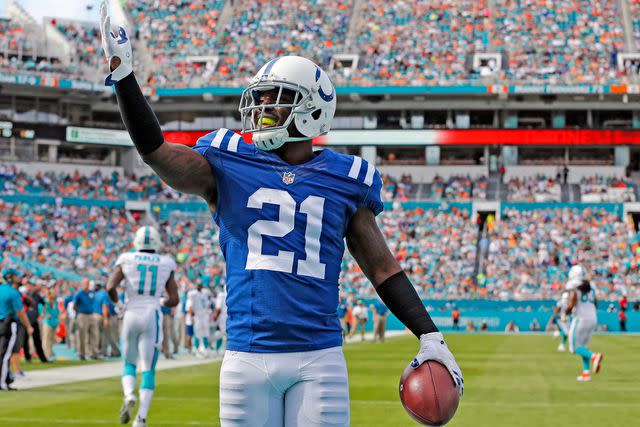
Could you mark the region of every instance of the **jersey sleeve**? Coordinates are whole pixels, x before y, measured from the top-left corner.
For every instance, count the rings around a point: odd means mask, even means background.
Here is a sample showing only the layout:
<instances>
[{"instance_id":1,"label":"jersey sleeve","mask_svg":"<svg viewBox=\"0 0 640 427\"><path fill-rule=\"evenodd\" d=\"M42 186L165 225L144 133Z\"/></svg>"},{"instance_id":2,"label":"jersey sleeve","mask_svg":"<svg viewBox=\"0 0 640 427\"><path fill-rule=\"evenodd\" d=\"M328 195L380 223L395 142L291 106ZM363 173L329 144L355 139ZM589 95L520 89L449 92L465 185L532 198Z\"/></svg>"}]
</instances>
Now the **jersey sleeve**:
<instances>
[{"instance_id":1,"label":"jersey sleeve","mask_svg":"<svg viewBox=\"0 0 640 427\"><path fill-rule=\"evenodd\" d=\"M223 172L222 159L224 152L236 153L241 146L242 136L239 134L227 129L222 128L218 130L211 132L199 138L193 149L202 155L209 163L216 177Z\"/></svg>"},{"instance_id":2,"label":"jersey sleeve","mask_svg":"<svg viewBox=\"0 0 640 427\"><path fill-rule=\"evenodd\" d=\"M119 256L116 261L115 266L119 266L125 264L128 257L129 256L125 253Z\"/></svg>"},{"instance_id":3,"label":"jersey sleeve","mask_svg":"<svg viewBox=\"0 0 640 427\"><path fill-rule=\"evenodd\" d=\"M366 191L363 199L361 205L365 206L370 208L376 216L382 212L384 208L384 206L381 198L382 180L381 176L377 169L375 169L372 180L371 184Z\"/></svg>"},{"instance_id":4,"label":"jersey sleeve","mask_svg":"<svg viewBox=\"0 0 640 427\"><path fill-rule=\"evenodd\" d=\"M166 256L166 262L170 273L175 272L177 268L177 266L176 262L173 257L169 256Z\"/></svg>"},{"instance_id":5,"label":"jersey sleeve","mask_svg":"<svg viewBox=\"0 0 640 427\"><path fill-rule=\"evenodd\" d=\"M381 199L382 179L380 174L372 163L365 160L358 156L351 156L339 155L343 162L342 171L347 175L350 180L357 182L356 209L362 206L368 207L377 215L382 212L384 206Z\"/></svg>"}]
</instances>

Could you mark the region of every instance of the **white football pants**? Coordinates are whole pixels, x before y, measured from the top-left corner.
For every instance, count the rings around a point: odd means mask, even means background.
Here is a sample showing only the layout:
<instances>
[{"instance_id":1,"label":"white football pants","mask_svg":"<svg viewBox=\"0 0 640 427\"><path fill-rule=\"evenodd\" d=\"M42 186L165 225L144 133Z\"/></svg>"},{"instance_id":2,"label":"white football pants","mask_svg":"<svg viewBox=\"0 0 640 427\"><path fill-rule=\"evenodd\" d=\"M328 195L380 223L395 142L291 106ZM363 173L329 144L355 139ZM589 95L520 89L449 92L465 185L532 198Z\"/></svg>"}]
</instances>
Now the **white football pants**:
<instances>
[{"instance_id":1,"label":"white football pants","mask_svg":"<svg viewBox=\"0 0 640 427\"><path fill-rule=\"evenodd\" d=\"M195 316L194 321L194 333L197 338L201 340L204 338L209 339L211 331L210 330L210 323L208 315L204 315L200 316Z\"/></svg>"},{"instance_id":2,"label":"white football pants","mask_svg":"<svg viewBox=\"0 0 640 427\"><path fill-rule=\"evenodd\" d=\"M346 363L341 346L327 349L305 352L279 353L254 353L231 351L225 352L220 375L220 415L221 427L299 427L350 426L348 377Z\"/></svg>"},{"instance_id":3,"label":"white football pants","mask_svg":"<svg viewBox=\"0 0 640 427\"><path fill-rule=\"evenodd\" d=\"M125 363L136 365L144 372L154 370L158 355L159 350L163 340L162 331L162 315L158 309L151 308L149 309L138 309L125 311L122 327L122 351Z\"/></svg>"}]
</instances>

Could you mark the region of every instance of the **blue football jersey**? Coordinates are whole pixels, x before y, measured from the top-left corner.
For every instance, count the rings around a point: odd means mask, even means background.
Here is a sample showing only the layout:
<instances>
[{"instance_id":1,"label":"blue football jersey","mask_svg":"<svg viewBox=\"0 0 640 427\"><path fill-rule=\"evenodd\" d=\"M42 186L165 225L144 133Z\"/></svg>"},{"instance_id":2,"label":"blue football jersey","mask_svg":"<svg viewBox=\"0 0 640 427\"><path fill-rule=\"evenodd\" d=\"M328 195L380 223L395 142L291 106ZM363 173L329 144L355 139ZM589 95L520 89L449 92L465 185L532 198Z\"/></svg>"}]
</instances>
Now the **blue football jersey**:
<instances>
[{"instance_id":1,"label":"blue football jersey","mask_svg":"<svg viewBox=\"0 0 640 427\"><path fill-rule=\"evenodd\" d=\"M339 154L325 148L305 164L290 165L271 152L262 151L243 141L240 135L224 128L201 137L194 149L204 156L210 164L217 183L217 202L213 218L220 228L220 245L227 264L227 320L228 350L257 352L287 352L316 350L342 345L341 329L337 311L339 296L338 282L344 249L344 239L349 221L359 207L367 205L376 215L384 209L380 194L383 181L374 166L359 157Z\"/></svg>"}]
</instances>

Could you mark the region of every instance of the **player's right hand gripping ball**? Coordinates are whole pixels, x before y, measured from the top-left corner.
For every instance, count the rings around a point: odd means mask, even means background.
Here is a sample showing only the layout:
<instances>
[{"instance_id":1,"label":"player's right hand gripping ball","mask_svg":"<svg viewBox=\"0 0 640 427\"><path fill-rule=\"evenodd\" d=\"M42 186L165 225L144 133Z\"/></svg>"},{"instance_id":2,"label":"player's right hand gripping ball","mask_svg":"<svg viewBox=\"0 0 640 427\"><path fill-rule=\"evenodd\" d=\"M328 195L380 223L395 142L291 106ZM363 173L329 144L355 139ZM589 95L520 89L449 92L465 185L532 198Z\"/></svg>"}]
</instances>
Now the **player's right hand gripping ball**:
<instances>
[{"instance_id":1,"label":"player's right hand gripping ball","mask_svg":"<svg viewBox=\"0 0 640 427\"><path fill-rule=\"evenodd\" d=\"M420 336L421 347L420 351L414 360L404 371L401 378L399 388L401 402L410 416L422 424L432 426L442 426L452 419L457 409L464 384L461 371L439 332Z\"/></svg>"},{"instance_id":2,"label":"player's right hand gripping ball","mask_svg":"<svg viewBox=\"0 0 640 427\"><path fill-rule=\"evenodd\" d=\"M106 0L102 0L100 7L100 12L102 45L111 73L105 78L105 86L111 86L132 73L132 49L130 41L124 26L119 26L117 35L112 31L111 22L111 18L108 13Z\"/></svg>"}]
</instances>

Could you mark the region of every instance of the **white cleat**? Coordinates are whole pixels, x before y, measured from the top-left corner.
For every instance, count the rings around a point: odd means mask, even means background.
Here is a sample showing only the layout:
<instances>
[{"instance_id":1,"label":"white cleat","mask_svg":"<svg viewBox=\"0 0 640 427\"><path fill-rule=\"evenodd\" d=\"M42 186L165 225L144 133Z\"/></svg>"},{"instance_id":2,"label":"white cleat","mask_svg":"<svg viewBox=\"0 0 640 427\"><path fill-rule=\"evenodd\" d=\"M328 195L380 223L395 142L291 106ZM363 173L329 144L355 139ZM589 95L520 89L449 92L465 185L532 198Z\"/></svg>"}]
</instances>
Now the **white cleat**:
<instances>
[{"instance_id":1,"label":"white cleat","mask_svg":"<svg viewBox=\"0 0 640 427\"><path fill-rule=\"evenodd\" d=\"M566 350L566 348L564 344L560 343L557 348L557 351L560 352L565 352Z\"/></svg>"},{"instance_id":2,"label":"white cleat","mask_svg":"<svg viewBox=\"0 0 640 427\"><path fill-rule=\"evenodd\" d=\"M604 356L600 353L594 353L591 358L592 366L592 370L594 374L595 374L599 373L601 364L603 357Z\"/></svg>"},{"instance_id":3,"label":"white cleat","mask_svg":"<svg viewBox=\"0 0 640 427\"><path fill-rule=\"evenodd\" d=\"M124 398L122 406L120 412L120 424L128 424L131 419L132 415L136 402L135 396L130 396Z\"/></svg>"},{"instance_id":4,"label":"white cleat","mask_svg":"<svg viewBox=\"0 0 640 427\"><path fill-rule=\"evenodd\" d=\"M590 382L592 379L590 374L589 371L583 371L581 375L577 377L577 381L582 382Z\"/></svg>"},{"instance_id":5,"label":"white cleat","mask_svg":"<svg viewBox=\"0 0 640 427\"><path fill-rule=\"evenodd\" d=\"M147 427L146 421L147 420L139 417L137 417L134 422L133 421L132 427Z\"/></svg>"}]
</instances>

